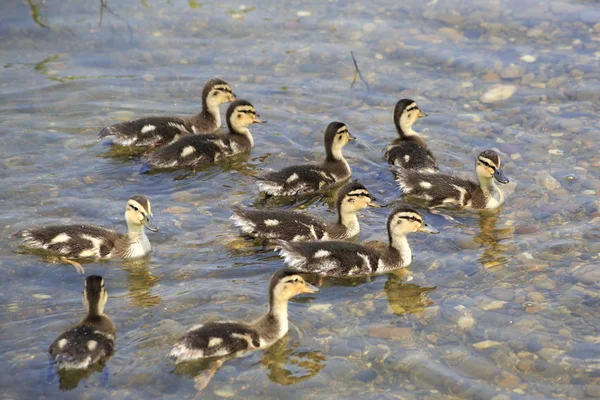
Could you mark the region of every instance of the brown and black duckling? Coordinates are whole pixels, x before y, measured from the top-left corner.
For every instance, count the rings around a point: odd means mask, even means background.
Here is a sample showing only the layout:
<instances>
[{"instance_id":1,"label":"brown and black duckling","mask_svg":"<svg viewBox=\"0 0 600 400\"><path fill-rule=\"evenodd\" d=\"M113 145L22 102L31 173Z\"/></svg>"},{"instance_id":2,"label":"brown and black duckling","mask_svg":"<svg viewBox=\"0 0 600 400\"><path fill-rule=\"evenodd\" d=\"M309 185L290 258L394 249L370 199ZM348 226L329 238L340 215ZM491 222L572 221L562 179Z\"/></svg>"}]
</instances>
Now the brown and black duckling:
<instances>
[{"instance_id":1,"label":"brown and black duckling","mask_svg":"<svg viewBox=\"0 0 600 400\"><path fill-rule=\"evenodd\" d=\"M145 227L154 232L159 231L153 222L150 202L146 197L137 195L129 199L126 206L125 218L128 228L127 233L122 235L113 230L93 225L54 225L22 230L15 233L12 237L24 238L20 245L26 248L44 250L60 256L62 261L72 264L79 273L84 273L83 267L77 262L71 259L105 259L118 258L127 259L144 257L151 252L151 246L143 228Z\"/></svg>"},{"instance_id":2,"label":"brown and black duckling","mask_svg":"<svg viewBox=\"0 0 600 400\"><path fill-rule=\"evenodd\" d=\"M233 214L231 218L243 233L257 238L274 239L289 241L318 240L344 240L358 235L360 228L357 216L357 212L369 206L379 207L371 193L361 184L357 182L352 182L345 185L340 189L336 203L337 207L338 218L336 222L328 223L319 218L303 213L285 210L250 210L237 207L233 208Z\"/></svg>"},{"instance_id":3,"label":"brown and black duckling","mask_svg":"<svg viewBox=\"0 0 600 400\"><path fill-rule=\"evenodd\" d=\"M269 286L268 312L258 319L250 323L238 322L213 322L196 326L179 339L168 355L174 362L178 363L213 357L240 356L249 351L266 348L284 336L288 330L288 300L301 293L316 293L318 289L305 281L297 272L287 269L278 270L272 277Z\"/></svg>"},{"instance_id":4,"label":"brown and black duckling","mask_svg":"<svg viewBox=\"0 0 600 400\"><path fill-rule=\"evenodd\" d=\"M416 102L410 99L401 99L396 105L394 111L394 121L399 138L395 139L388 147L384 156L389 163L396 166L411 170L434 172L438 171L437 163L435 158L420 135L412 129L413 124L420 118L428 116L420 110Z\"/></svg>"},{"instance_id":5,"label":"brown and black duckling","mask_svg":"<svg viewBox=\"0 0 600 400\"><path fill-rule=\"evenodd\" d=\"M342 155L342 149L348 142L357 139L350 134L346 125L341 122L333 122L328 125L324 137L326 156L325 160L319 165L294 165L278 171L268 173L258 179L258 186L260 191L273 196L288 196L320 191L334 184L348 179L351 175L351 170L348 163Z\"/></svg>"},{"instance_id":6,"label":"brown and black duckling","mask_svg":"<svg viewBox=\"0 0 600 400\"><path fill-rule=\"evenodd\" d=\"M254 139L247 126L254 124L267 122L262 121L251 103L241 99L233 102L228 108L226 118L229 132L225 134L192 135L184 137L146 156L145 161L148 167L157 168L191 167L200 164L213 164L222 160L223 158L250 151L254 145Z\"/></svg>"},{"instance_id":7,"label":"brown and black duckling","mask_svg":"<svg viewBox=\"0 0 600 400\"><path fill-rule=\"evenodd\" d=\"M478 179L478 183L465 179L450 175L426 173L399 168L395 169L397 182L404 195L424 200L431 206L443 206L473 209L494 209L500 207L504 202L504 195L494 181L504 184L510 182L501 169L501 161L499 155L494 150L486 150L479 154L476 163L476 172Z\"/></svg>"},{"instance_id":8,"label":"brown and black duckling","mask_svg":"<svg viewBox=\"0 0 600 400\"><path fill-rule=\"evenodd\" d=\"M59 336L50 346L48 350L50 354L54 359L59 369L86 369L96 363L104 364L107 359L113 354L116 329L112 321L104 313L104 309L108 296L104 283L104 279L100 276L93 275L86 278L83 293L83 300L87 313L86 317L73 327Z\"/></svg>"},{"instance_id":9,"label":"brown and black duckling","mask_svg":"<svg viewBox=\"0 0 600 400\"><path fill-rule=\"evenodd\" d=\"M219 108L221 104L234 101L236 97L229 85L221 79L213 78L205 83L202 92L202 110L191 118L168 116L149 116L113 125L102 129L99 135L99 139L109 138L116 144L123 146L161 146L173 142L182 136L194 134L205 134L215 132L221 125L221 120Z\"/></svg>"},{"instance_id":10,"label":"brown and black duckling","mask_svg":"<svg viewBox=\"0 0 600 400\"><path fill-rule=\"evenodd\" d=\"M392 211L387 220L387 225L389 244L385 249L380 250L360 244L341 241L277 242L285 262L292 269L301 272L307 272L330 276L349 276L373 274L379 274L406 267L412 262L412 253L407 240L407 234L414 232L439 233L425 223L419 213L406 207L398 207Z\"/></svg>"}]
</instances>

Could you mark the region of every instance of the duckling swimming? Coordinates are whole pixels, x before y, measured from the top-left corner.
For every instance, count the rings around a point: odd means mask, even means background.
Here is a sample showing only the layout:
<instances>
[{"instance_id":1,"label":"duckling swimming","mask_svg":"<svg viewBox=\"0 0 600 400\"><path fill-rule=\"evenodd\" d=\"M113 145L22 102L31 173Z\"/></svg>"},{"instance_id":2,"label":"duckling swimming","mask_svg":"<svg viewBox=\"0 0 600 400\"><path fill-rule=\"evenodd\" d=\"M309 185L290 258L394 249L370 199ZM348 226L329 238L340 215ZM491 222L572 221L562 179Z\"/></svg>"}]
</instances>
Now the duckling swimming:
<instances>
[{"instance_id":1,"label":"duckling swimming","mask_svg":"<svg viewBox=\"0 0 600 400\"><path fill-rule=\"evenodd\" d=\"M271 172L259 178L258 186L260 191L275 196L286 196L315 192L347 179L351 176L351 170L348 163L342 155L342 149L348 142L357 139L350 134L346 125L340 122L332 122L327 127L324 139L326 155L324 162L319 165L294 165L275 172Z\"/></svg>"},{"instance_id":2,"label":"duckling swimming","mask_svg":"<svg viewBox=\"0 0 600 400\"><path fill-rule=\"evenodd\" d=\"M389 242L388 247L381 251L361 244L339 241L326 241L292 242L277 241L281 254L284 258L285 263L294 270L301 272L308 272L331 276L349 276L385 273L397 269L407 267L412 261L412 253L406 237L409 233L415 232L438 233L438 231L428 226L423 220L419 213L406 207L398 207L392 211L387 220L387 226Z\"/></svg>"},{"instance_id":3,"label":"duckling swimming","mask_svg":"<svg viewBox=\"0 0 600 400\"><path fill-rule=\"evenodd\" d=\"M504 184L510 182L501 169L501 161L499 155L494 150L487 150L479 154L476 163L476 172L478 179L478 183L451 175L435 174L412 171L401 168L396 169L396 180L404 195L424 200L431 206L446 206L473 209L494 209L500 207L504 202L504 194L494 181Z\"/></svg>"},{"instance_id":4,"label":"duckling swimming","mask_svg":"<svg viewBox=\"0 0 600 400\"><path fill-rule=\"evenodd\" d=\"M186 136L169 145L163 147L145 157L145 161L149 167L158 168L188 167L203 164L217 163L226 157L250 151L254 145L253 137L248 128L250 124L263 123L267 121L262 121L251 103L245 100L236 100L229 106L226 117L229 133L225 134L214 134Z\"/></svg>"},{"instance_id":5,"label":"duckling swimming","mask_svg":"<svg viewBox=\"0 0 600 400\"><path fill-rule=\"evenodd\" d=\"M86 369L96 363L104 364L109 357L113 355L116 329L113 323L104 313L104 309L108 296L104 283L104 279L100 276L93 275L86 278L83 293L83 300L87 313L86 317L73 327L59 336L50 346L48 351L55 361L59 369L71 370L76 369Z\"/></svg>"},{"instance_id":6,"label":"duckling swimming","mask_svg":"<svg viewBox=\"0 0 600 400\"><path fill-rule=\"evenodd\" d=\"M357 182L352 182L343 186L338 193L337 203L338 221L333 223L327 223L319 218L293 211L282 210L249 210L238 208L233 208L233 214L231 218L244 233L256 238L279 239L289 241L347 239L358 235L360 228L357 216L358 211L369 206L378 207L373 196L363 185Z\"/></svg>"},{"instance_id":7,"label":"duckling swimming","mask_svg":"<svg viewBox=\"0 0 600 400\"><path fill-rule=\"evenodd\" d=\"M168 355L172 359L177 363L213 357L222 357L230 355L239 356L251 350L266 348L284 336L288 330L288 300L301 293L314 293L319 290L308 283L296 272L287 269L283 269L276 272L271 279L269 287L269 304L268 312L258 319L251 323L235 322L213 322L196 326L179 339Z\"/></svg>"},{"instance_id":8,"label":"duckling swimming","mask_svg":"<svg viewBox=\"0 0 600 400\"><path fill-rule=\"evenodd\" d=\"M110 126L103 129L99 134L99 139L109 138L116 144L123 146L161 146L172 142L184 135L213 133L221 126L221 119L219 109L220 104L234 101L236 97L229 85L221 79L213 78L205 83L202 92L202 110L191 118L164 116L149 116Z\"/></svg>"},{"instance_id":9,"label":"duckling swimming","mask_svg":"<svg viewBox=\"0 0 600 400\"><path fill-rule=\"evenodd\" d=\"M122 236L115 231L93 225L54 225L22 230L15 233L11 236L22 238L21 246L31 249L41 249L60 256L62 261L72 264L79 273L84 273L83 267L71 258L85 259L83 258L102 259L121 258L125 259L145 257L151 250L151 245L144 231L144 226L155 233L159 229L153 224L150 202L146 197L137 195L130 198L127 203L125 214L125 218L128 228L128 232Z\"/></svg>"},{"instance_id":10,"label":"duckling swimming","mask_svg":"<svg viewBox=\"0 0 600 400\"><path fill-rule=\"evenodd\" d=\"M437 163L435 158L420 135L412 129L413 124L420 118L427 116L419 108L416 102L410 99L401 99L396 105L394 111L394 121L399 138L396 138L388 147L384 156L390 164L410 170L433 172L438 171Z\"/></svg>"}]
</instances>

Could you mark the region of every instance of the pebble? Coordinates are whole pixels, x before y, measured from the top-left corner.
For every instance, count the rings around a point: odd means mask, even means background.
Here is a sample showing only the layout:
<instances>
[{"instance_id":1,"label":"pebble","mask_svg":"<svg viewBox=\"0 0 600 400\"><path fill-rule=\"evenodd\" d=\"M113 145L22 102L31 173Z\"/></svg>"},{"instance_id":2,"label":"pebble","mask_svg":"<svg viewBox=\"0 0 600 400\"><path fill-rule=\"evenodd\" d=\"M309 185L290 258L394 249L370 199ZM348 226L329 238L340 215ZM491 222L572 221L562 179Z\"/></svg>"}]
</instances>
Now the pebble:
<instances>
[{"instance_id":1,"label":"pebble","mask_svg":"<svg viewBox=\"0 0 600 400\"><path fill-rule=\"evenodd\" d=\"M517 87L513 85L507 85L499 84L491 86L481 97L480 101L486 104L493 103L506 100L512 97L517 91Z\"/></svg>"},{"instance_id":2,"label":"pebble","mask_svg":"<svg viewBox=\"0 0 600 400\"><path fill-rule=\"evenodd\" d=\"M520 60L527 63L532 63L536 61L537 60L536 57L535 57L531 55L524 55L520 57Z\"/></svg>"},{"instance_id":3,"label":"pebble","mask_svg":"<svg viewBox=\"0 0 600 400\"><path fill-rule=\"evenodd\" d=\"M493 310L500 309L504 307L506 303L506 301L495 300L481 307L482 310L488 311Z\"/></svg>"},{"instance_id":4,"label":"pebble","mask_svg":"<svg viewBox=\"0 0 600 400\"><path fill-rule=\"evenodd\" d=\"M462 316L458 319L457 324L461 329L465 330L470 329L474 326L476 322L474 318L473 317L469 315L464 315L466 316Z\"/></svg>"},{"instance_id":5,"label":"pebble","mask_svg":"<svg viewBox=\"0 0 600 400\"><path fill-rule=\"evenodd\" d=\"M534 285L538 288L540 289L551 290L556 288L556 282L551 279L545 275L537 275L533 280Z\"/></svg>"},{"instance_id":6,"label":"pebble","mask_svg":"<svg viewBox=\"0 0 600 400\"><path fill-rule=\"evenodd\" d=\"M493 347L497 347L501 345L501 343L496 341L489 340L485 340L477 343L474 343L472 346L478 350L484 350Z\"/></svg>"},{"instance_id":7,"label":"pebble","mask_svg":"<svg viewBox=\"0 0 600 400\"><path fill-rule=\"evenodd\" d=\"M297 12L297 16L301 17L305 17L310 16L313 14L309 11L302 10Z\"/></svg>"},{"instance_id":8,"label":"pebble","mask_svg":"<svg viewBox=\"0 0 600 400\"><path fill-rule=\"evenodd\" d=\"M526 69L521 66L514 64L512 64L507 67L503 69L502 70L500 74L501 78L506 79L516 79L521 77L525 74L525 70Z\"/></svg>"},{"instance_id":9,"label":"pebble","mask_svg":"<svg viewBox=\"0 0 600 400\"><path fill-rule=\"evenodd\" d=\"M219 397L225 398L229 398L234 397L235 393L230 385L225 385L223 386L218 388L214 390L214 394Z\"/></svg>"},{"instance_id":10,"label":"pebble","mask_svg":"<svg viewBox=\"0 0 600 400\"><path fill-rule=\"evenodd\" d=\"M579 281L586 284L594 284L600 281L600 268L596 265L585 265L578 268L572 275Z\"/></svg>"}]
</instances>

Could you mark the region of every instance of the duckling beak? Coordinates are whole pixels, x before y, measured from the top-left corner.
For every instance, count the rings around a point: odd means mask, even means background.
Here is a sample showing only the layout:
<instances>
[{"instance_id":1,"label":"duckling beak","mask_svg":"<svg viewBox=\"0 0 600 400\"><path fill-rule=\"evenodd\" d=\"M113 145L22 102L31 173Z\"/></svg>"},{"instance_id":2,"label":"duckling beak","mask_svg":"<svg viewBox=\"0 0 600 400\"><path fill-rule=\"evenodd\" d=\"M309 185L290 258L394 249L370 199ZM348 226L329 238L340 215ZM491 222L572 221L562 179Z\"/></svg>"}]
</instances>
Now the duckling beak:
<instances>
[{"instance_id":1,"label":"duckling beak","mask_svg":"<svg viewBox=\"0 0 600 400\"><path fill-rule=\"evenodd\" d=\"M237 99L237 95L233 92L231 92L230 95L230 102L235 101Z\"/></svg>"},{"instance_id":2,"label":"duckling beak","mask_svg":"<svg viewBox=\"0 0 600 400\"><path fill-rule=\"evenodd\" d=\"M427 116L429 115L424 113L420 110L419 109L418 118L422 118Z\"/></svg>"},{"instance_id":3,"label":"duckling beak","mask_svg":"<svg viewBox=\"0 0 600 400\"><path fill-rule=\"evenodd\" d=\"M426 223L422 223L424 224L417 230L420 232L428 233L433 234L438 234L439 232L440 231L432 227Z\"/></svg>"},{"instance_id":4,"label":"duckling beak","mask_svg":"<svg viewBox=\"0 0 600 400\"><path fill-rule=\"evenodd\" d=\"M319 291L320 290L316 287L306 282L305 281L305 286L299 291L302 293L315 293Z\"/></svg>"},{"instance_id":5,"label":"duckling beak","mask_svg":"<svg viewBox=\"0 0 600 400\"><path fill-rule=\"evenodd\" d=\"M371 207L379 208L384 207L380 204L379 204L377 199L373 197L371 197L370 202L366 204Z\"/></svg>"},{"instance_id":6,"label":"duckling beak","mask_svg":"<svg viewBox=\"0 0 600 400\"><path fill-rule=\"evenodd\" d=\"M494 172L493 176L499 183L504 184L505 184L509 182L509 179L504 175L503 171L499 168L497 168Z\"/></svg>"},{"instance_id":7,"label":"duckling beak","mask_svg":"<svg viewBox=\"0 0 600 400\"><path fill-rule=\"evenodd\" d=\"M158 232L159 230L159 228L154 224L152 215L147 215L141 222L146 228L153 232Z\"/></svg>"},{"instance_id":8,"label":"duckling beak","mask_svg":"<svg viewBox=\"0 0 600 400\"><path fill-rule=\"evenodd\" d=\"M348 141L353 141L357 139L356 137L351 135L350 132L346 132L348 133Z\"/></svg>"},{"instance_id":9,"label":"duckling beak","mask_svg":"<svg viewBox=\"0 0 600 400\"><path fill-rule=\"evenodd\" d=\"M263 124L268 122L266 120L262 120L261 121L260 116L259 114L255 114L254 118L252 123L255 124L255 123L259 123Z\"/></svg>"}]
</instances>

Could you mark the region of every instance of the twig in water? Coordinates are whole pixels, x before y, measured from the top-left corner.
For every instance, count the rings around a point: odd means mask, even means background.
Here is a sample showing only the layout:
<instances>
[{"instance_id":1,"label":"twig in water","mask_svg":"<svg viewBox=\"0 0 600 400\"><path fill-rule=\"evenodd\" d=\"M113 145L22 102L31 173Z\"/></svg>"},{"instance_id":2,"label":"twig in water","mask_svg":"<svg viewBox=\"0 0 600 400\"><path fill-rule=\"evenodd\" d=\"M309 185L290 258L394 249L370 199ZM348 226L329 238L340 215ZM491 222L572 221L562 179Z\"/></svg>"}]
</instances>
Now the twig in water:
<instances>
[{"instance_id":1,"label":"twig in water","mask_svg":"<svg viewBox=\"0 0 600 400\"><path fill-rule=\"evenodd\" d=\"M357 62L352 51L351 50L351 55L355 68L355 72L353 80L350 86L351 89L355 83L357 79L358 76L365 85L367 89L367 93L363 99L362 99L360 104L358 107L362 106L368 96L369 96L370 92L370 87L368 83L364 78L358 67Z\"/></svg>"},{"instance_id":2,"label":"twig in water","mask_svg":"<svg viewBox=\"0 0 600 400\"><path fill-rule=\"evenodd\" d=\"M107 0L100 0L100 16L99 25L98 25L100 28L103 20L103 12L106 7L107 9Z\"/></svg>"}]
</instances>

